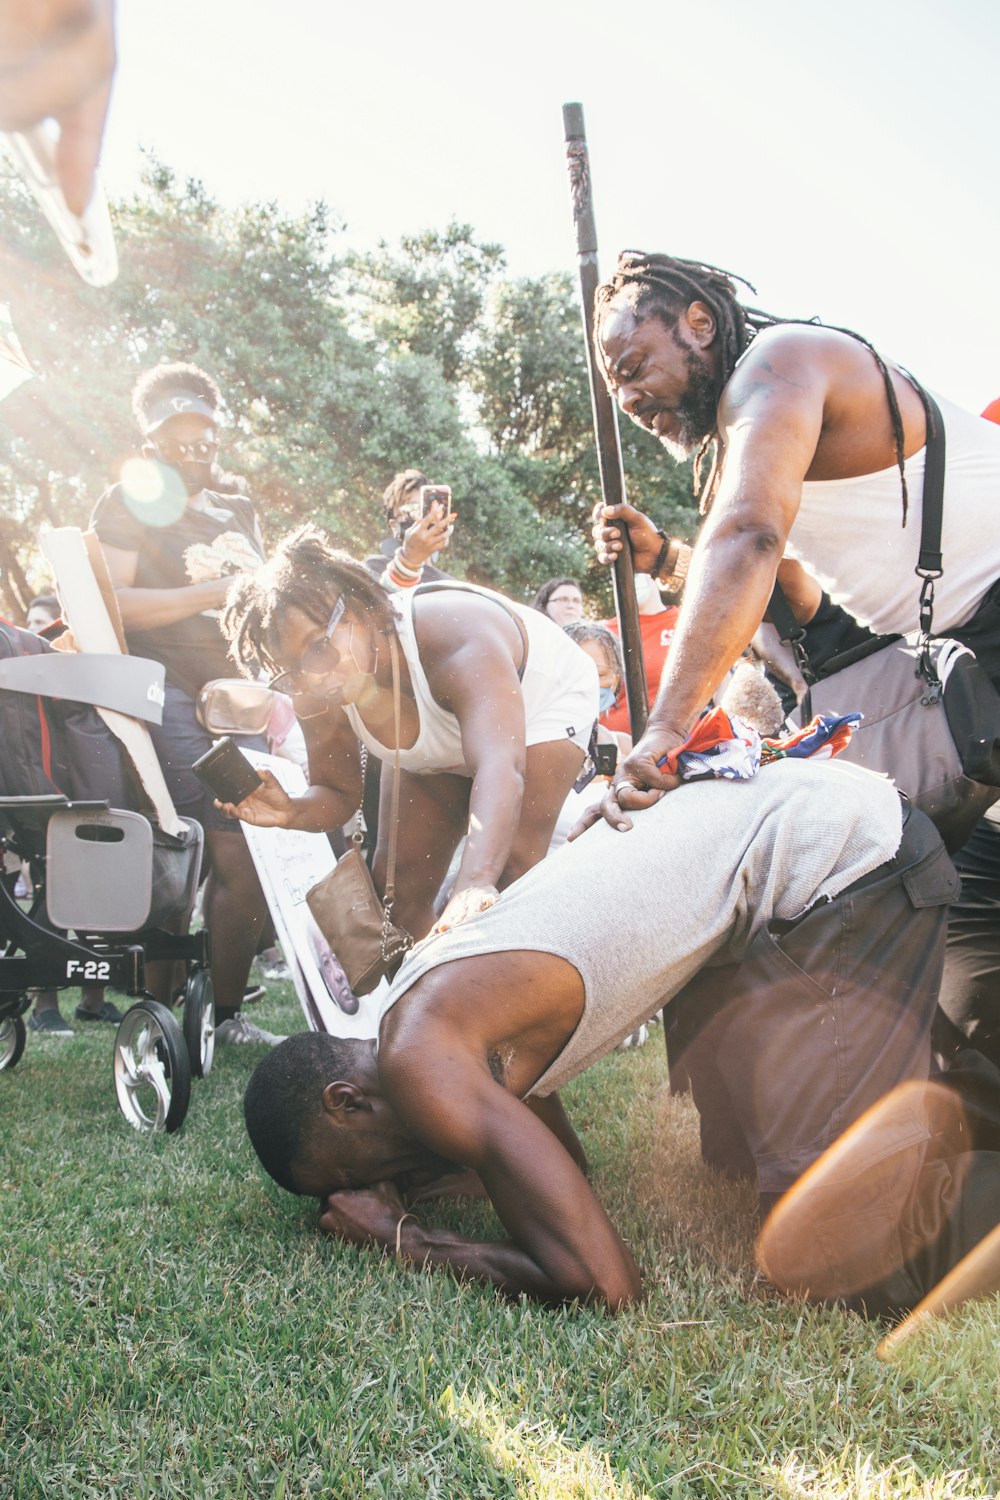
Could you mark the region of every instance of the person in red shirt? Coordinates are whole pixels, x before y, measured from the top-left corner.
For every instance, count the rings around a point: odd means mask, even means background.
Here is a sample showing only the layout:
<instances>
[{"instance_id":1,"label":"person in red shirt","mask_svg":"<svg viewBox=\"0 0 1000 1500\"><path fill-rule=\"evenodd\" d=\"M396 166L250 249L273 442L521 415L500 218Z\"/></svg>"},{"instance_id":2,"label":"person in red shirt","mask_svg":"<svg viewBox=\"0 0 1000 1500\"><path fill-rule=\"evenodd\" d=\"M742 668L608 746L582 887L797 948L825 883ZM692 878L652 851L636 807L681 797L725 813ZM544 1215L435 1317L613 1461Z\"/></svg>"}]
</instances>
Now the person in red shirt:
<instances>
[{"instance_id":1,"label":"person in red shirt","mask_svg":"<svg viewBox=\"0 0 1000 1500\"><path fill-rule=\"evenodd\" d=\"M665 661L669 652L679 611L677 606L664 606L660 592L651 576L636 573L635 582L640 621L641 638L649 701L654 702ZM612 731L630 733L630 721L623 682L612 708L602 715L599 722ZM615 635L619 635L619 627L616 618L604 622Z\"/></svg>"}]
</instances>

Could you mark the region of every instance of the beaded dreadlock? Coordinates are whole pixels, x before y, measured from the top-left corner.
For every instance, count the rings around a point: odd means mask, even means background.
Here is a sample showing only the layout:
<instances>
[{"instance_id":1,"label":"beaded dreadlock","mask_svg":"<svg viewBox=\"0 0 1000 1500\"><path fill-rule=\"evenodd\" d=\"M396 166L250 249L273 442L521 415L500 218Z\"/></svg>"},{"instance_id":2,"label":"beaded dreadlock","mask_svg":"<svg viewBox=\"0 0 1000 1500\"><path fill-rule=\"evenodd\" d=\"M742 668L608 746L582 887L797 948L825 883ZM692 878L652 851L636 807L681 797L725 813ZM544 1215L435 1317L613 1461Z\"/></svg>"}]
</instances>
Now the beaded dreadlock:
<instances>
[{"instance_id":1,"label":"beaded dreadlock","mask_svg":"<svg viewBox=\"0 0 1000 1500\"><path fill-rule=\"evenodd\" d=\"M756 295L756 288L745 278L711 265L657 253L628 250L621 252L614 275L595 289L594 338L600 360L599 329L612 301L623 291L630 291L629 303L635 316L656 315L670 328L685 306L696 300L705 303L715 318L719 338L721 390L728 382L738 361L760 330L778 325L797 324L826 327L856 339L870 351L884 380L892 426L897 465L901 478L903 526L909 509L904 457L904 432L898 402L886 363L871 343L854 330L821 323L819 319L784 319L737 301L735 281L739 281ZM710 508L721 474L718 433L713 429L704 439L694 459L694 489L702 515ZM706 484L702 490L701 468L710 447L714 450ZM904 370L917 392L924 398L919 384Z\"/></svg>"}]
</instances>

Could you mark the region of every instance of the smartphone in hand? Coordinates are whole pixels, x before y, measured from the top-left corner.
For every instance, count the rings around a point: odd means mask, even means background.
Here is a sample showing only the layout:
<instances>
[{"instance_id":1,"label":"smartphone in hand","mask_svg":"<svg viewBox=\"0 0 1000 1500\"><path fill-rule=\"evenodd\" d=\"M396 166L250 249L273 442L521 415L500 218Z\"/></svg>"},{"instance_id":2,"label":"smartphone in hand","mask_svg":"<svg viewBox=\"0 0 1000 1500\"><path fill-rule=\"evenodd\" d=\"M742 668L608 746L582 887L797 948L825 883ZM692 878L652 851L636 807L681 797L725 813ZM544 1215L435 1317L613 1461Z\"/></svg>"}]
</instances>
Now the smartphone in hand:
<instances>
[{"instance_id":1,"label":"smartphone in hand","mask_svg":"<svg viewBox=\"0 0 1000 1500\"><path fill-rule=\"evenodd\" d=\"M420 488L421 515L425 517L430 514L432 508L436 503L442 507L441 514L443 518L448 516L451 510L452 494L450 486L446 485L425 485Z\"/></svg>"},{"instance_id":2,"label":"smartphone in hand","mask_svg":"<svg viewBox=\"0 0 1000 1500\"><path fill-rule=\"evenodd\" d=\"M192 765L191 769L201 782L221 803L239 804L265 783L249 761L230 736L225 736L215 742L211 748Z\"/></svg>"}]
</instances>

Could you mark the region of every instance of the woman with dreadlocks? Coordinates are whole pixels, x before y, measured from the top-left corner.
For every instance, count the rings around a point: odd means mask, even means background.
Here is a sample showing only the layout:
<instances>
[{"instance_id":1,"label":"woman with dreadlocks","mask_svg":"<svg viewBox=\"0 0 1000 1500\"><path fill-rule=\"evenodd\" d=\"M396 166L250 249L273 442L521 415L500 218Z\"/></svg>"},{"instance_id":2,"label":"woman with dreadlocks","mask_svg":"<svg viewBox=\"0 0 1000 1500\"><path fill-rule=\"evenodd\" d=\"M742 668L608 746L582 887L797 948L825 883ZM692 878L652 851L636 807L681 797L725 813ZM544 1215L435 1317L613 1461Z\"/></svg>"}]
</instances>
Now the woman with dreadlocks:
<instances>
[{"instance_id":1,"label":"woman with dreadlocks","mask_svg":"<svg viewBox=\"0 0 1000 1500\"><path fill-rule=\"evenodd\" d=\"M453 893L437 924L447 928L494 903L500 890L544 856L559 810L581 770L598 707L597 673L591 660L546 617L482 588L441 582L390 595L360 563L332 549L319 531L306 526L285 539L265 567L234 584L223 625L236 658L246 664L259 662L276 675L272 685L292 696L307 741L311 785L303 796L291 798L271 776L256 794L225 811L251 823L326 832L346 824L360 805L363 775L359 740L391 779L398 746L400 769L395 921L420 939L434 924L434 901L463 834L466 838ZM392 800L383 786L374 879L383 889Z\"/></svg>"},{"instance_id":2,"label":"woman with dreadlocks","mask_svg":"<svg viewBox=\"0 0 1000 1500\"><path fill-rule=\"evenodd\" d=\"M739 303L732 278L717 267L629 250L596 296L595 337L598 361L623 410L679 459L696 453L696 486L704 459L712 457L700 504L707 517L693 553L674 642L646 732L624 764L603 813L616 827L628 826L621 809L644 806L678 783L659 768L663 756L686 738L700 710L761 623L778 573L801 623L835 610L822 597L819 580L861 626L885 635L918 629L919 588L914 572L918 554L926 422L923 393L912 377L884 360L860 334L811 322L782 320ZM996 682L1000 681L1000 539L994 520L1000 484L1000 429L939 399L948 437L942 542L944 573L937 583L933 627L971 645ZM601 518L620 516L627 525L637 569L661 577L689 561L639 513L626 507ZM619 545L599 520L595 530L602 559L612 561ZM838 611L831 627L842 634L856 631L855 622Z\"/></svg>"}]
</instances>

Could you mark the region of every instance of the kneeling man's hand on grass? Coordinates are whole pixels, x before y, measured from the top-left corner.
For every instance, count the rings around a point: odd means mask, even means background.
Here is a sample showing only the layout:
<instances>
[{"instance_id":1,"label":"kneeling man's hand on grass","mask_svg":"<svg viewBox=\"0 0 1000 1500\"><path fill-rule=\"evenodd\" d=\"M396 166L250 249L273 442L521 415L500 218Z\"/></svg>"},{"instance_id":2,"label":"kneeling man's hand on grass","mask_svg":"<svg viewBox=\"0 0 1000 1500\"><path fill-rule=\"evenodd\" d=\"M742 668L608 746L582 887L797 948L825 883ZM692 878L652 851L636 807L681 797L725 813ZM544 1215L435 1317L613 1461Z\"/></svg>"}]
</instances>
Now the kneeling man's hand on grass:
<instances>
[{"instance_id":1,"label":"kneeling man's hand on grass","mask_svg":"<svg viewBox=\"0 0 1000 1500\"><path fill-rule=\"evenodd\" d=\"M344 1190L330 1194L320 1216L320 1227L326 1232L357 1246L376 1245L396 1249L397 1228L407 1209L394 1183L381 1182L364 1189Z\"/></svg>"}]
</instances>

